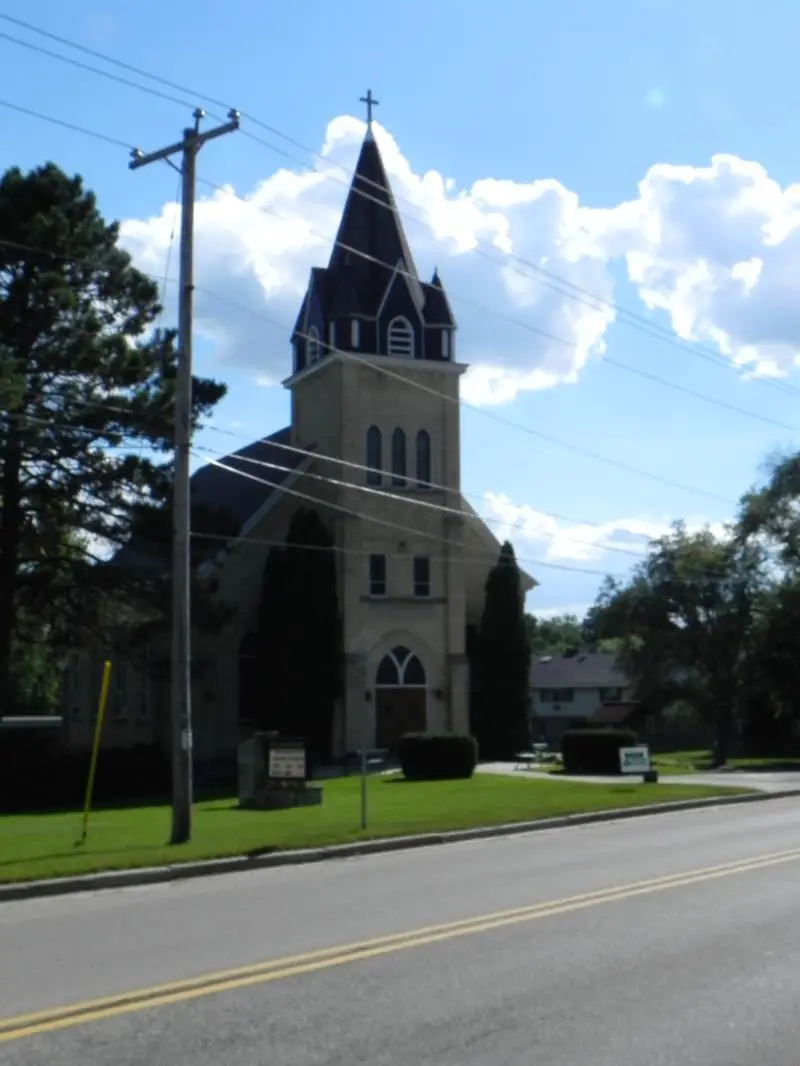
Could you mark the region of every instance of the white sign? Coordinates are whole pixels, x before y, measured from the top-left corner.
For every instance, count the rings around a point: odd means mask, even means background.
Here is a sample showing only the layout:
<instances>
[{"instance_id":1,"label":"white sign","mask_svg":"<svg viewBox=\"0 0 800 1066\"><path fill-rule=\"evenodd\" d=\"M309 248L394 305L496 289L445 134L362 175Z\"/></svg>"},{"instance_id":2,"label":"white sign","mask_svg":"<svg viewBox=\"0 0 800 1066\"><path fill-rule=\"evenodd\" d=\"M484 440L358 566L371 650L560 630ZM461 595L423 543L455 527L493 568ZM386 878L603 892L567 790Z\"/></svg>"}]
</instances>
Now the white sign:
<instances>
[{"instance_id":1,"label":"white sign","mask_svg":"<svg viewBox=\"0 0 800 1066\"><path fill-rule=\"evenodd\" d=\"M651 765L649 748L646 744L640 746L624 748L619 748L620 768L621 773L626 774L642 774L650 771Z\"/></svg>"},{"instance_id":2,"label":"white sign","mask_svg":"<svg viewBox=\"0 0 800 1066\"><path fill-rule=\"evenodd\" d=\"M304 780L306 776L306 757L304 748L300 747L293 748L285 747L271 747L269 755L269 777L274 780L280 780L295 779Z\"/></svg>"}]
</instances>

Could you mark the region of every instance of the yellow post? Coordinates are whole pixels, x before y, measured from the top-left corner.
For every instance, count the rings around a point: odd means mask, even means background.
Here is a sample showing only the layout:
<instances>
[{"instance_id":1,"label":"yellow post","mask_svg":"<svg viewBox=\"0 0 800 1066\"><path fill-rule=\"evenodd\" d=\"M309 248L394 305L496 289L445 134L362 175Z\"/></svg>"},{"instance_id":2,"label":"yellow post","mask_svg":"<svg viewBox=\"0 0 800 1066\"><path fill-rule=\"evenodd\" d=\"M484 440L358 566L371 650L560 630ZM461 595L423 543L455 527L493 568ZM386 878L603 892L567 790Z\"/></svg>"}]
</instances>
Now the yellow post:
<instances>
[{"instance_id":1,"label":"yellow post","mask_svg":"<svg viewBox=\"0 0 800 1066\"><path fill-rule=\"evenodd\" d=\"M104 664L101 686L98 702L97 715L91 759L84 804L82 831L79 844L85 843L87 837L89 816L99 751L101 734L108 696L112 663L107 660Z\"/></svg>"}]
</instances>

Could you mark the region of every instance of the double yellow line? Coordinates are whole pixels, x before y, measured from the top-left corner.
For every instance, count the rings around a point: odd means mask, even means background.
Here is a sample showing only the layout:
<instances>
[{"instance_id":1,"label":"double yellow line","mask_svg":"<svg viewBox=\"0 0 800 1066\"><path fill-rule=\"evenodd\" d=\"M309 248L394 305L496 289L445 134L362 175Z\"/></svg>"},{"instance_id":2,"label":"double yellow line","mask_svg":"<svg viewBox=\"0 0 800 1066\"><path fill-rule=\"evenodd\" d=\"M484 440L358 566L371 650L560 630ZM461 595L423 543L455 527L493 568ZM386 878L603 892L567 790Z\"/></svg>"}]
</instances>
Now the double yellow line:
<instances>
[{"instance_id":1,"label":"double yellow line","mask_svg":"<svg viewBox=\"0 0 800 1066\"><path fill-rule=\"evenodd\" d=\"M312 973L397 952L613 902L696 884L723 877L762 869L800 859L800 847L721 865L699 869L560 899L385 936L211 973L195 978L161 984L113 996L85 1001L47 1010L0 1019L0 1043L57 1031L157 1007L162 1007Z\"/></svg>"}]
</instances>

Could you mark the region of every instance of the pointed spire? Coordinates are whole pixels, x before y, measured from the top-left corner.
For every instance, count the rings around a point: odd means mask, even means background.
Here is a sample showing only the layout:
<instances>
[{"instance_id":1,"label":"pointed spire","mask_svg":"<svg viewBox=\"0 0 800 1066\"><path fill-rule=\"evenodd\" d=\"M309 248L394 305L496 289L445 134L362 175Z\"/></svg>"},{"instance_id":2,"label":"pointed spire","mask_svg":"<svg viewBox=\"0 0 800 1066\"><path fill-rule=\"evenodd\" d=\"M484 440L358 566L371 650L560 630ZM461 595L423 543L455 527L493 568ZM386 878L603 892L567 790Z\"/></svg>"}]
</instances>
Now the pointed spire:
<instances>
[{"instance_id":1,"label":"pointed spire","mask_svg":"<svg viewBox=\"0 0 800 1066\"><path fill-rule=\"evenodd\" d=\"M415 300L421 309L424 300L418 276L376 140L369 125L356 166L328 267L329 272L337 274L346 266L352 267L354 281L359 291L367 297L368 302L377 302L384 293L394 269L401 260Z\"/></svg>"}]
</instances>

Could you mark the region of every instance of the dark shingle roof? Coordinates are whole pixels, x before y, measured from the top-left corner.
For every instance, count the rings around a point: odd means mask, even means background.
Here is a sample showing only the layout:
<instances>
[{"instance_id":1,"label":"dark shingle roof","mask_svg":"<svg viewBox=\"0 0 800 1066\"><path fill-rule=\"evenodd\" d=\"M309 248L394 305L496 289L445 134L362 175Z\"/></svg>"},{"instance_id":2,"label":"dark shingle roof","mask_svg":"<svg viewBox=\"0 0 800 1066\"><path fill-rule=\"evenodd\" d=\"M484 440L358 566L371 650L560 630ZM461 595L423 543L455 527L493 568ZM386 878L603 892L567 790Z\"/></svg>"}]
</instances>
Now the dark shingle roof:
<instances>
[{"instance_id":1,"label":"dark shingle roof","mask_svg":"<svg viewBox=\"0 0 800 1066\"><path fill-rule=\"evenodd\" d=\"M236 531L233 535L241 535L246 523L253 517L272 495L300 465L305 457L302 453L290 451L279 446L290 443L291 429L286 427L265 438L254 442L217 461L242 473L234 473L211 462L201 467L191 475L191 493L192 509L198 508L210 513L222 512ZM112 564L138 570L148 570L155 574L169 567L169 547L163 544L154 545L148 541L134 539L113 556ZM211 558L223 544L209 540L207 549L192 554ZM263 466L258 463L271 463L288 469L280 470Z\"/></svg>"},{"instance_id":2,"label":"dark shingle roof","mask_svg":"<svg viewBox=\"0 0 800 1066\"><path fill-rule=\"evenodd\" d=\"M267 481L279 485L298 467L304 458L303 454L285 449L279 446L290 443L291 429L286 427L266 438L254 442L218 461L250 476L242 476L213 464L208 464L198 469L191 477L192 504L213 510L224 509L238 522L240 532L246 523L266 502L276 489L262 482ZM259 465L259 463L271 463L290 469L283 471Z\"/></svg>"},{"instance_id":3,"label":"dark shingle roof","mask_svg":"<svg viewBox=\"0 0 800 1066\"><path fill-rule=\"evenodd\" d=\"M447 326L456 327L455 318L436 269L430 283L424 283L422 287L425 298L424 311L424 317L427 325L436 326Z\"/></svg>"},{"instance_id":4,"label":"dark shingle roof","mask_svg":"<svg viewBox=\"0 0 800 1066\"><path fill-rule=\"evenodd\" d=\"M533 688L570 688L623 687L628 685L629 681L624 672L616 666L615 657L612 653L598 652L580 652L574 655L535 657L531 666L531 684Z\"/></svg>"}]
</instances>

